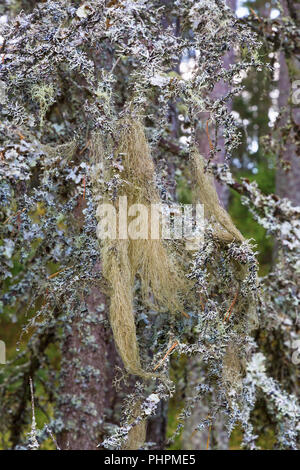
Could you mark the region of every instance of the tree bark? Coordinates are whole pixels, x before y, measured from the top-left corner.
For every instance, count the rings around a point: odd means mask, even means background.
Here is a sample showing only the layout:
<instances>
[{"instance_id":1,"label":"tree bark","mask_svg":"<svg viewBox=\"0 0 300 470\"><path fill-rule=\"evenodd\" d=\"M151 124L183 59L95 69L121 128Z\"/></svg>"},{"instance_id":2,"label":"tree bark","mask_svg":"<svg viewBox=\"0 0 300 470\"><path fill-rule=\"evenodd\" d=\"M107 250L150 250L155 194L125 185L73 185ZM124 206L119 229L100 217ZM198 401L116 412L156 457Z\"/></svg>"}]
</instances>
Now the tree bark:
<instances>
[{"instance_id":1,"label":"tree bark","mask_svg":"<svg viewBox=\"0 0 300 470\"><path fill-rule=\"evenodd\" d=\"M197 144L200 152L204 157L208 157L210 152L209 141L206 132L206 124L210 117L210 113L200 113L201 128L197 130L196 140L197 138ZM215 180L216 189L221 203L225 208L228 206L229 198L229 191L227 186ZM211 99L217 99L225 95L229 90L228 84L223 81L219 81L215 86L211 94ZM220 134L218 138L218 147L221 151L217 154L216 163L223 163L224 161L225 150L224 145L224 138L222 135L222 128L219 131ZM234 51L230 50L224 57L223 62L224 68L228 68L234 61ZM227 0L227 4L234 12L236 9L236 0Z\"/></svg>"},{"instance_id":2,"label":"tree bark","mask_svg":"<svg viewBox=\"0 0 300 470\"><path fill-rule=\"evenodd\" d=\"M290 119L290 130L282 149L281 153L278 157L278 166L276 176L276 189L279 196L288 198L296 206L300 206L300 157L297 151L297 144L300 122L300 103L289 103L292 98L292 85L289 74L288 65L284 52L280 52L280 58L279 95L278 101L279 111L283 113L279 125L285 127ZM288 15L291 13L287 2L283 0L281 2L283 8L284 14ZM292 61L292 57L287 60Z\"/></svg>"},{"instance_id":3,"label":"tree bark","mask_svg":"<svg viewBox=\"0 0 300 470\"><path fill-rule=\"evenodd\" d=\"M116 391L112 384L114 372L114 367L117 363L117 356L112 339L112 334L105 322L107 322L107 308L108 302L105 295L93 288L91 294L78 305L71 314L64 326L64 334L65 338L62 348L62 357L60 381L61 385L58 404L58 416L63 424L63 430L58 436L58 444L61 449L70 450L95 450L104 437L106 420L112 421L117 399ZM102 307L100 313L97 309L98 305Z\"/></svg>"}]
</instances>

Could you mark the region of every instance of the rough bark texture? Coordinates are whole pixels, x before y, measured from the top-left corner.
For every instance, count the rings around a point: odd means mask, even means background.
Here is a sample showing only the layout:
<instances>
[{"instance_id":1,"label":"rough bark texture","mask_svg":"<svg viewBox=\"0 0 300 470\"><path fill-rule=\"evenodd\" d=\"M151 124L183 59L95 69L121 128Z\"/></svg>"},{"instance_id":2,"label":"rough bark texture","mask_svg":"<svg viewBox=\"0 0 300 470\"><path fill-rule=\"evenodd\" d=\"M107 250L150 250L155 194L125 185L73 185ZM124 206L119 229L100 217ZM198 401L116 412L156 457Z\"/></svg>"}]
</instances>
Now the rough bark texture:
<instances>
[{"instance_id":1,"label":"rough bark texture","mask_svg":"<svg viewBox=\"0 0 300 470\"><path fill-rule=\"evenodd\" d=\"M62 350L61 383L59 402L59 415L64 424L64 429L58 437L58 443L61 449L78 450L89 450L96 449L98 443L102 440L104 432L103 426L109 411L114 409L116 394L112 384L114 365L117 355L109 335L108 328L104 326L101 314L95 309L99 305L104 305L103 317L107 313L107 299L103 293L94 291L87 300L87 309L84 313L80 307L65 325L65 339Z\"/></svg>"},{"instance_id":2,"label":"rough bark texture","mask_svg":"<svg viewBox=\"0 0 300 470\"><path fill-rule=\"evenodd\" d=\"M289 102L292 98L291 93L291 83L288 68L288 64L284 52L280 52L279 97L278 101L279 111L283 112L280 125L285 126L290 118L291 122L291 131L284 146L282 153L279 157L278 168L276 178L276 184L277 194L282 197L288 197L296 206L300 205L300 158L295 141L296 141L296 133L299 133L300 119L300 103L292 103L292 110L290 114L288 108ZM283 0L281 2L285 14L296 15L297 11L294 7L290 9L289 3ZM297 64L291 64L291 66L297 67ZM298 17L299 15L299 7L298 9ZM287 111L283 111L285 107ZM287 59L292 62L292 59Z\"/></svg>"},{"instance_id":3,"label":"rough bark texture","mask_svg":"<svg viewBox=\"0 0 300 470\"><path fill-rule=\"evenodd\" d=\"M62 349L62 357L58 411L57 417L64 425L58 436L58 444L61 449L68 450L96 450L98 444L102 442L108 432L108 424L119 425L122 405L125 396L133 391L136 379L133 375L128 377L125 385L122 381L122 390L118 391L114 385L114 381L117 371L117 367L125 373L121 359L116 350L111 329L108 320L109 298L96 288L92 288L89 296L78 306L74 316L70 316L64 327L64 334L65 338ZM167 403L163 403L159 408L157 415L149 419L147 429L147 441L155 443L152 448L157 449L164 449L165 443L167 416Z\"/></svg>"},{"instance_id":4,"label":"rough bark texture","mask_svg":"<svg viewBox=\"0 0 300 470\"><path fill-rule=\"evenodd\" d=\"M209 142L206 133L206 124L210 117L210 113L201 113L200 116L201 126L197 133L197 140L199 151L204 157L208 157L210 152ZM229 198L229 192L228 187L215 180L215 183L221 204L226 208L228 206ZM225 95L229 90L228 85L222 81L215 84L215 86L211 94L211 99L217 99ZM223 163L225 154L224 141L222 134L222 129L219 129L218 136L218 147L220 150L216 158L216 163ZM224 57L224 67L227 68L234 62L234 51L230 50ZM234 12L236 9L236 0L227 0L228 5ZM215 130L211 128L209 131L212 137Z\"/></svg>"}]
</instances>

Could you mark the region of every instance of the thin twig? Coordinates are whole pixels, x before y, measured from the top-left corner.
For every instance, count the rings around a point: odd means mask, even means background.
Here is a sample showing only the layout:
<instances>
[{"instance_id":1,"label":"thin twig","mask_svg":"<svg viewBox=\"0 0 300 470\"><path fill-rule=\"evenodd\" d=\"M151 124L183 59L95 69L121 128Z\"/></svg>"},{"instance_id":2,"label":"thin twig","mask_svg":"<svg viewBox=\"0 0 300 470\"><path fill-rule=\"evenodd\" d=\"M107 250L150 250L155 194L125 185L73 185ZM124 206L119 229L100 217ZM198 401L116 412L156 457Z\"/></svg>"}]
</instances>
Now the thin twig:
<instances>
[{"instance_id":1,"label":"thin twig","mask_svg":"<svg viewBox=\"0 0 300 470\"><path fill-rule=\"evenodd\" d=\"M191 317L183 311L181 311L182 315L189 319Z\"/></svg>"},{"instance_id":2,"label":"thin twig","mask_svg":"<svg viewBox=\"0 0 300 470\"><path fill-rule=\"evenodd\" d=\"M200 293L199 296L200 304L203 312L205 309L205 305L202 299L202 295Z\"/></svg>"},{"instance_id":3,"label":"thin twig","mask_svg":"<svg viewBox=\"0 0 300 470\"><path fill-rule=\"evenodd\" d=\"M19 217L21 213L25 211L26 209L27 208L23 208L22 210L15 213L8 217L3 223L4 224L6 224L11 218L15 216Z\"/></svg>"},{"instance_id":4,"label":"thin twig","mask_svg":"<svg viewBox=\"0 0 300 470\"><path fill-rule=\"evenodd\" d=\"M47 279L51 279L55 277L65 270L73 268L73 266L69 266L71 267L66 267L50 275L49 275Z\"/></svg>"},{"instance_id":5,"label":"thin twig","mask_svg":"<svg viewBox=\"0 0 300 470\"><path fill-rule=\"evenodd\" d=\"M210 137L209 132L208 126L209 120L207 120L206 125L206 132L208 139L210 150L214 150L214 147Z\"/></svg>"},{"instance_id":6,"label":"thin twig","mask_svg":"<svg viewBox=\"0 0 300 470\"><path fill-rule=\"evenodd\" d=\"M161 365L171 352L178 344L178 343L176 340L174 343L169 349L165 355L159 363L154 367L153 371L154 371Z\"/></svg>"},{"instance_id":7,"label":"thin twig","mask_svg":"<svg viewBox=\"0 0 300 470\"><path fill-rule=\"evenodd\" d=\"M207 450L209 449L210 437L211 430L212 426L211 422L209 428L208 432L208 436L207 440L206 449Z\"/></svg>"},{"instance_id":8,"label":"thin twig","mask_svg":"<svg viewBox=\"0 0 300 470\"><path fill-rule=\"evenodd\" d=\"M224 322L225 320L229 321L232 311L233 308L236 302L238 296L239 290L240 289L238 289L232 302L227 310L223 319Z\"/></svg>"},{"instance_id":9,"label":"thin twig","mask_svg":"<svg viewBox=\"0 0 300 470\"><path fill-rule=\"evenodd\" d=\"M32 379L30 376L29 380L30 388L31 395L31 399L32 411L33 417L35 416L34 401L33 386Z\"/></svg>"},{"instance_id":10,"label":"thin twig","mask_svg":"<svg viewBox=\"0 0 300 470\"><path fill-rule=\"evenodd\" d=\"M32 378L30 376L29 378L30 389L31 397L32 417L31 431L30 434L30 440L29 448L32 450L36 450L40 447L39 446L37 439L37 431L35 415L34 395L33 388Z\"/></svg>"},{"instance_id":11,"label":"thin twig","mask_svg":"<svg viewBox=\"0 0 300 470\"><path fill-rule=\"evenodd\" d=\"M121 58L121 57L120 55L114 64L112 68L110 73L114 73L113 72L115 68L119 62Z\"/></svg>"},{"instance_id":12,"label":"thin twig","mask_svg":"<svg viewBox=\"0 0 300 470\"><path fill-rule=\"evenodd\" d=\"M250 6L249 9L252 14L257 20L257 21L261 23L261 19L254 10L253 10Z\"/></svg>"},{"instance_id":13,"label":"thin twig","mask_svg":"<svg viewBox=\"0 0 300 470\"><path fill-rule=\"evenodd\" d=\"M56 447L57 450L61 450L52 432L48 426L46 424L45 427L46 430L49 434L53 442Z\"/></svg>"}]
</instances>

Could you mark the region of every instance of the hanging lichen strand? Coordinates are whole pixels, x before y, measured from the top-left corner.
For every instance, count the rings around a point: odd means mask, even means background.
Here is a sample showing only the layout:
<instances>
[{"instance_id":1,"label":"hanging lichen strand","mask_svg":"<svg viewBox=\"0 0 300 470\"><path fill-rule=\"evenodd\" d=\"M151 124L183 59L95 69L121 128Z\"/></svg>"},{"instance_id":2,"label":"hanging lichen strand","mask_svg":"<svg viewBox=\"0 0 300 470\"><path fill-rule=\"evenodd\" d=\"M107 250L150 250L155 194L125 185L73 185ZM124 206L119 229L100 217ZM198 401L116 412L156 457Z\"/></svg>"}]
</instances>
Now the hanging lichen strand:
<instances>
[{"instance_id":1,"label":"hanging lichen strand","mask_svg":"<svg viewBox=\"0 0 300 470\"><path fill-rule=\"evenodd\" d=\"M240 232L233 223L231 218L225 209L221 206L214 183L212 175L207 172L205 165L205 160L200 154L196 147L193 147L190 153L190 159L192 164L195 183L194 182L195 190L195 196L204 206L206 217L210 217L215 237L224 242L230 242L232 241L243 242L244 238Z\"/></svg>"},{"instance_id":2,"label":"hanging lichen strand","mask_svg":"<svg viewBox=\"0 0 300 470\"><path fill-rule=\"evenodd\" d=\"M103 274L109 284L110 300L110 321L116 345L125 367L128 372L146 379L153 378L159 374L152 372L146 372L142 367L140 359L133 308L133 292L135 278L137 274L141 283L141 292L143 300L149 304L152 295L156 308L168 309L172 314L184 311L179 299L179 294L183 292L186 284L185 277L180 275L178 264L167 250L161 239L152 240L150 225L147 234L148 239L99 239L101 251ZM98 203L97 216L101 215L101 204L113 201L115 209L119 209L119 197L126 196L128 207L134 204L142 204L149 210L151 204L157 204L160 200L155 184L155 173L154 166L142 124L139 120L124 119L117 123L114 139L118 144L111 160L112 145L109 141L105 150L100 136L95 136L92 146L92 156L95 167L95 172L93 176L94 186L94 196ZM146 433L146 420L142 419L130 429L122 447L126 449L139 449L144 441ZM141 403L138 402L132 411L132 421L141 414ZM99 184L100 175L104 181L101 191ZM120 226L117 222L118 235L120 236ZM98 221L101 225L101 216Z\"/></svg>"},{"instance_id":3,"label":"hanging lichen strand","mask_svg":"<svg viewBox=\"0 0 300 470\"><path fill-rule=\"evenodd\" d=\"M103 273L110 285L110 320L116 344L123 361L124 365L128 372L146 378L152 377L154 373L143 371L139 356L133 310L133 291L135 276L139 276L141 283L141 291L144 300L149 302L152 294L157 307L166 307L172 314L183 310L179 300L179 293L183 291L185 287L184 277L180 276L178 264L167 250L161 239L153 241L149 230L149 239L138 240L100 239ZM154 166L141 122L137 120L125 119L117 124L114 140L119 143L115 149L113 161L108 150L111 145L105 150L99 137L94 140L92 152L94 163L102 165L104 182L102 188L101 201L97 213L101 212L99 208L103 202L113 202L116 209L119 209L119 196L126 196L128 206L139 203L145 205L149 209L151 203L158 203L160 199L155 184ZM96 178L94 177L95 186L99 189Z\"/></svg>"}]
</instances>

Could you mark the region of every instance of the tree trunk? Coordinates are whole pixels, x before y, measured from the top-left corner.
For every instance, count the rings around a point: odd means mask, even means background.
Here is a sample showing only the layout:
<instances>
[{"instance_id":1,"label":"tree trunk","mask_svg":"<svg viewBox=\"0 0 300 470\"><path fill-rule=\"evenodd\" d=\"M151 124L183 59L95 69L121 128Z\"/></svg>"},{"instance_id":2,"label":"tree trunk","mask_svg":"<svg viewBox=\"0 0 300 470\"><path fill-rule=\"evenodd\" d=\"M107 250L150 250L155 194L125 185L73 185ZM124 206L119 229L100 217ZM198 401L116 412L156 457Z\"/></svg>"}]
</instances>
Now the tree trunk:
<instances>
[{"instance_id":1,"label":"tree trunk","mask_svg":"<svg viewBox=\"0 0 300 470\"><path fill-rule=\"evenodd\" d=\"M105 433L104 425L107 420L111 422L113 413L117 398L116 391L112 384L114 373L114 367L117 363L117 356L112 339L112 334L107 325L107 299L105 295L93 288L91 294L78 305L70 315L64 326L64 341L62 349L62 360L60 381L61 385L58 403L58 418L62 419L63 429L58 438L58 444L61 449L70 450L91 450L96 449L98 444L102 441Z\"/></svg>"},{"instance_id":2,"label":"tree trunk","mask_svg":"<svg viewBox=\"0 0 300 470\"><path fill-rule=\"evenodd\" d=\"M198 401L196 406L192 411L191 416L187 419L182 438L182 448L186 450L202 450L206 449L208 438L210 442L209 447L221 450L228 449L229 439L225 427L224 420L221 418L216 421L211 431L207 429L203 431L194 431L201 420L206 418L209 412L209 404L205 397L201 404ZM206 375L202 365L197 357L189 359L187 375L188 391L186 396L191 396L194 389L199 382L199 377ZM208 157L210 151L208 138L206 134L206 123L209 119L209 113L202 113L201 120L201 129L197 133L197 144L201 154L205 157ZM226 208L229 200L229 192L228 187L215 180L216 187L221 204ZM219 98L228 92L228 85L223 82L218 82L215 86L211 96L214 98ZM217 162L220 163L224 162L225 149L224 148L224 139L221 135L218 142L218 146L222 151L218 153ZM224 57L224 65L227 69L230 64L234 62L234 53L231 49ZM228 5L234 12L236 9L236 0L227 0Z\"/></svg>"},{"instance_id":3,"label":"tree trunk","mask_svg":"<svg viewBox=\"0 0 300 470\"><path fill-rule=\"evenodd\" d=\"M278 101L279 111L283 113L279 126L286 126L290 118L290 131L283 145L281 154L279 156L278 167L276 177L276 189L279 196L288 198L296 206L300 206L300 157L297 153L297 132L299 132L300 118L300 110L299 103L292 103L291 111L289 111L290 104L289 100L293 100L291 93L291 82L289 74L288 65L284 52L280 52L280 65L279 88L279 97ZM291 15L288 4L285 0L282 0L281 2L285 15ZM292 58L287 59L292 62Z\"/></svg>"},{"instance_id":4,"label":"tree trunk","mask_svg":"<svg viewBox=\"0 0 300 470\"><path fill-rule=\"evenodd\" d=\"M206 125L210 118L210 114L205 112L200 114L201 127L197 131L196 140L197 138L197 144L200 152L204 157L208 157L210 152L209 141L206 132ZM221 203L225 208L228 206L229 198L229 191L227 186L215 180L216 189ZM223 81L219 81L215 86L211 94L211 99L217 99L225 95L229 90L228 85ZM217 154L216 163L223 163L224 161L225 150L224 145L224 139L222 135L222 129L219 130L218 147L221 151ZM223 61L224 65L224 68L228 68L234 61L234 51L230 50L224 57ZM236 9L236 0L227 0L227 4L234 12Z\"/></svg>"}]
</instances>

